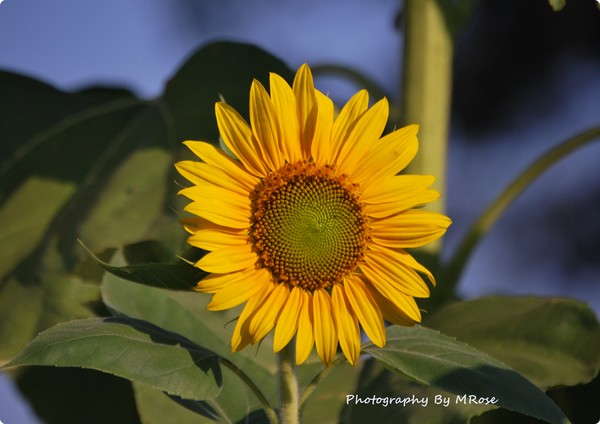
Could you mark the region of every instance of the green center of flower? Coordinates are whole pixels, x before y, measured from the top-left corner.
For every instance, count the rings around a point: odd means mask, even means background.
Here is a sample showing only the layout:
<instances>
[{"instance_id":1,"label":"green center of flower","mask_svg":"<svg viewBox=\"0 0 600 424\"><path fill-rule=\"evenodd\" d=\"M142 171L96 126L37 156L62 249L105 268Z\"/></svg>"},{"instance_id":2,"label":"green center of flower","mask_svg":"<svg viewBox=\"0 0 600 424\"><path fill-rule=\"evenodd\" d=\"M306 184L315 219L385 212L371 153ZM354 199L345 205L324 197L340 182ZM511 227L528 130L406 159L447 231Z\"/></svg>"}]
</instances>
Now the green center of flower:
<instances>
[{"instance_id":1,"label":"green center of flower","mask_svg":"<svg viewBox=\"0 0 600 424\"><path fill-rule=\"evenodd\" d=\"M253 203L254 220L250 234L260 258L260 264L269 269L277 281L285 282L291 286L300 286L308 291L323 288L328 289L357 267L363 256L368 240L368 219L359 200L357 186L348 182L345 175L337 175L331 166L318 167L313 163L300 162L285 166L265 179L258 188Z\"/></svg>"}]
</instances>

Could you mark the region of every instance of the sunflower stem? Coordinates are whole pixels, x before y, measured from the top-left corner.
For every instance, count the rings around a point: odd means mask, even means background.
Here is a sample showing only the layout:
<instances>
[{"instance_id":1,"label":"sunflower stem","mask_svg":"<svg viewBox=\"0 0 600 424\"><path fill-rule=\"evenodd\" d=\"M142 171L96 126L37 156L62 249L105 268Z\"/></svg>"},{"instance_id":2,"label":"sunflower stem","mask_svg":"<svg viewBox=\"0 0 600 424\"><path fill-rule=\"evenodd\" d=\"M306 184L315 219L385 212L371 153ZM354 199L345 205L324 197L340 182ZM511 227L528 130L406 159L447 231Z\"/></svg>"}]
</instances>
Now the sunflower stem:
<instances>
[{"instance_id":1,"label":"sunflower stem","mask_svg":"<svg viewBox=\"0 0 600 424\"><path fill-rule=\"evenodd\" d=\"M308 399L316 389L319 383L323 380L339 365L345 362L346 359L345 356L341 355L329 366L323 368L312 380L302 393L300 401L300 413Z\"/></svg>"},{"instance_id":2,"label":"sunflower stem","mask_svg":"<svg viewBox=\"0 0 600 424\"><path fill-rule=\"evenodd\" d=\"M234 364L221 356L220 361L221 365L222 365L229 369L237 375L255 395L259 401L262 407L266 414L270 424L278 424L279 422L276 412L271 406L269 402L266 398L262 392L255 384L250 377Z\"/></svg>"},{"instance_id":3,"label":"sunflower stem","mask_svg":"<svg viewBox=\"0 0 600 424\"><path fill-rule=\"evenodd\" d=\"M444 199L448 133L449 129L453 49L452 38L446 23L438 0L406 0L404 6L405 23L401 106L402 124L419 124L419 152L409 167L409 173L432 175L437 177L433 187L442 194L441 198L425 208L442 214L445 209ZM434 253L440 250L440 242L427 245L424 250Z\"/></svg>"},{"instance_id":4,"label":"sunflower stem","mask_svg":"<svg viewBox=\"0 0 600 424\"><path fill-rule=\"evenodd\" d=\"M278 353L279 363L279 372L280 406L279 415L281 424L299 424L299 388L295 360L295 338Z\"/></svg>"},{"instance_id":5,"label":"sunflower stem","mask_svg":"<svg viewBox=\"0 0 600 424\"><path fill-rule=\"evenodd\" d=\"M452 259L445 270L445 283L451 291L457 284L465 267L482 238L486 235L508 208L540 175L557 162L580 148L600 139L600 127L595 127L568 139L550 150L537 159L510 183L501 195L497 197L479 217L467 232Z\"/></svg>"}]
</instances>

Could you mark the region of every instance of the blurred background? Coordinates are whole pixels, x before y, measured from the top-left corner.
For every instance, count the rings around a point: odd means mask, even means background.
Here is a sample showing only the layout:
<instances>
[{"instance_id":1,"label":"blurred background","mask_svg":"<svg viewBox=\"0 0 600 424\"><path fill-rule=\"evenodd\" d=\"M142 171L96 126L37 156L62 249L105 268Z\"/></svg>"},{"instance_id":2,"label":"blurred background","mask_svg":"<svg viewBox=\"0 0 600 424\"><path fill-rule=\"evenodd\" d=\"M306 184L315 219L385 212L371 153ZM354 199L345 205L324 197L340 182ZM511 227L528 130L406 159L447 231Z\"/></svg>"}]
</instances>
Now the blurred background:
<instances>
[{"instance_id":1,"label":"blurred background","mask_svg":"<svg viewBox=\"0 0 600 424\"><path fill-rule=\"evenodd\" d=\"M402 63L402 1L392 0L278 0L212 0L107 0L100 2L73 0L6 0L0 4L0 69L36 78L67 92L92 86L123 87L146 99L159 96L170 77L199 46L214 40L236 40L255 44L284 60L293 70L306 61L312 66L327 64L343 65L361 73L381 86L393 102L399 100ZM456 40L447 191L447 212L454 222L444 241L444 257L448 259L471 223L516 175L544 152L575 134L600 125L600 13L595 0L568 0L562 12L554 13L546 0L506 1L481 0ZM594 143L563 160L541 177L510 209L477 250L461 280L458 293L465 299L493 293L571 296L587 303L599 314L600 310L600 143ZM20 403L10 380L0 374L0 420L5 424L38 422L26 404ZM359 88L348 80L330 76L317 78L317 86L341 103Z\"/></svg>"}]
</instances>

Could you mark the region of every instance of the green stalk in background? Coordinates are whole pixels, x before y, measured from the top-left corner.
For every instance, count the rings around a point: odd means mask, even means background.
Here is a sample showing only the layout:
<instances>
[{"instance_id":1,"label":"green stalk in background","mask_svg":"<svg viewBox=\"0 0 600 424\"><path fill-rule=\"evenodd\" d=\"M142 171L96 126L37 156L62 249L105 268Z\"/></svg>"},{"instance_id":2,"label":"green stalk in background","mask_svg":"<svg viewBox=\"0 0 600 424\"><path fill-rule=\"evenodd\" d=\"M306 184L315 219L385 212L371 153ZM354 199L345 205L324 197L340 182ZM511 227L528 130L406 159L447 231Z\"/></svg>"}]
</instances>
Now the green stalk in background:
<instances>
[{"instance_id":1,"label":"green stalk in background","mask_svg":"<svg viewBox=\"0 0 600 424\"><path fill-rule=\"evenodd\" d=\"M409 173L434 175L437 179L433 187L442 194L442 198L430 205L427 209L439 212L445 212L445 181L447 154L447 143L449 127L452 75L453 41L441 8L437 0L406 0L404 7L404 49L401 106L403 124L420 124L419 136L420 151L409 167ZM440 247L440 243L433 243L428 246L429 251L438 252Z\"/></svg>"}]
</instances>

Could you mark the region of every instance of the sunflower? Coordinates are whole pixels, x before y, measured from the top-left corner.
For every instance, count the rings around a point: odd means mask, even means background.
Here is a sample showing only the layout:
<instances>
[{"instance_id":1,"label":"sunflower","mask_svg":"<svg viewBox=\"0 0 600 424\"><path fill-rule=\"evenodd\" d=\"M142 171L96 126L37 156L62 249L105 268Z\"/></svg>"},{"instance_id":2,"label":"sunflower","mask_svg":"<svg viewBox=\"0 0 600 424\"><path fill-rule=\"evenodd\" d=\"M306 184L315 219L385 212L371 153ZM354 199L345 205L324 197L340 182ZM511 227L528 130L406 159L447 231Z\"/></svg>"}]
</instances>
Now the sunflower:
<instances>
[{"instance_id":1,"label":"sunflower","mask_svg":"<svg viewBox=\"0 0 600 424\"><path fill-rule=\"evenodd\" d=\"M220 102L215 105L217 123L222 139L235 158L208 143L193 140L184 142L201 161L183 161L176 164L177 170L193 184L179 192L191 200L184 210L195 216L181 220L189 234L188 244L210 251L194 265L209 273L196 287L197 291L213 294L208 310L225 310L245 303L232 334L231 344L234 353L261 340L274 328L274 351L278 352L296 336L296 363L306 361L314 346L323 363L332 364L339 346L350 363L356 364L360 353L360 327L375 345L383 347L386 342L384 320L401 325L411 325L422 320L415 298L429 297L429 289L421 274L435 286L433 275L403 249L421 246L440 237L451 223L447 216L415 208L439 198L439 193L428 188L435 179L431 176L397 175L417 155L417 125L408 126L381 137L388 118L388 104L385 98L368 108L368 93L363 90L354 95L335 117L333 101L314 87L311 69L304 64L297 72L292 87L278 75L270 74L270 93L256 80L251 84L249 125L230 105Z\"/></svg>"}]
</instances>

